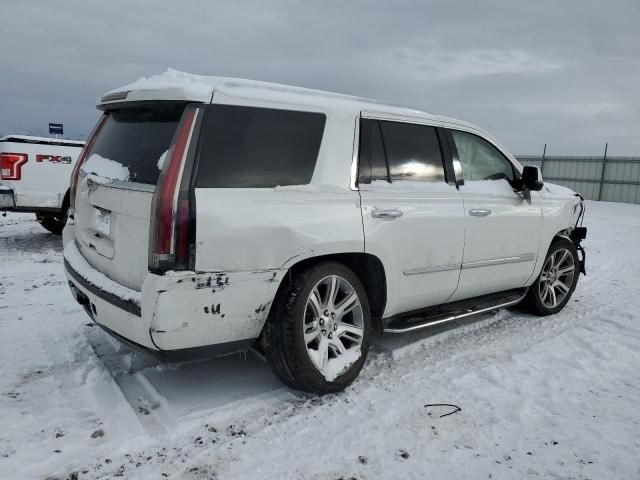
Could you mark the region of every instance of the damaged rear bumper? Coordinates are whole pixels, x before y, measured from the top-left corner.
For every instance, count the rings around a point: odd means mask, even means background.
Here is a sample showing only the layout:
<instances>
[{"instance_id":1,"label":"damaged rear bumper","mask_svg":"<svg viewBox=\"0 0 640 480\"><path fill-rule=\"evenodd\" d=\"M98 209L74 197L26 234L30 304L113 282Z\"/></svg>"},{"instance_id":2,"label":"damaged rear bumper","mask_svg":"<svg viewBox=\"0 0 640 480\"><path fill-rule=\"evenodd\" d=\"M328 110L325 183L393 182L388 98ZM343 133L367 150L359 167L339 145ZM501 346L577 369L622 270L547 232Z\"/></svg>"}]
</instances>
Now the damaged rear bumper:
<instances>
[{"instance_id":1,"label":"damaged rear bumper","mask_svg":"<svg viewBox=\"0 0 640 480\"><path fill-rule=\"evenodd\" d=\"M112 335L130 346L171 360L228 354L247 349L259 335L266 321L271 304L284 273L278 270L242 272L216 272L212 273L170 272L164 275L147 274L140 292L128 289L107 278L87 263L79 265L73 248L77 248L72 240L65 248L65 272L74 297L96 323Z\"/></svg>"}]
</instances>

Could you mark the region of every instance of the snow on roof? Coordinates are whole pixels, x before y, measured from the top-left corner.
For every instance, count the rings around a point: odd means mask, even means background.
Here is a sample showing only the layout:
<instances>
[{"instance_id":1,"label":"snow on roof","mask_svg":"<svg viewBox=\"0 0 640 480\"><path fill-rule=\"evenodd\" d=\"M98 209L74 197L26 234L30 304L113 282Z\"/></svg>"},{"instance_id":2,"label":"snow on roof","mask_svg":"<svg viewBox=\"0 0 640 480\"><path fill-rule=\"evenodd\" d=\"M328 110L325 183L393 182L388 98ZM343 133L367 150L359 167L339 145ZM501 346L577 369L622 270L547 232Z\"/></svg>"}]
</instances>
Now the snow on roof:
<instances>
[{"instance_id":1,"label":"snow on roof","mask_svg":"<svg viewBox=\"0 0 640 480\"><path fill-rule=\"evenodd\" d=\"M481 134L495 142L493 137L475 125L461 120L429 113L419 110L355 96L275 83L238 78L198 75L180 71L169 68L166 72L148 77L143 77L125 86L106 92L101 104L111 104L111 101L127 101L171 99L211 103L214 91L226 96L254 100L270 101L279 103L305 105L331 111L337 111L349 114L358 114L362 112L381 113L398 117L411 118L438 122L463 127ZM126 93L129 95L117 95Z\"/></svg>"},{"instance_id":2,"label":"snow on roof","mask_svg":"<svg viewBox=\"0 0 640 480\"><path fill-rule=\"evenodd\" d=\"M229 96L287 103L297 103L335 110L346 110L352 112L358 112L364 110L384 111L398 115L435 119L446 121L446 118L431 114L418 110L394 105L369 99L337 93L287 85L253 80L225 77L198 75L169 69L164 73L138 79L134 82L106 93L105 97L124 92L146 92L159 91L170 92L176 98L205 102L210 102L215 91Z\"/></svg>"},{"instance_id":3,"label":"snow on roof","mask_svg":"<svg viewBox=\"0 0 640 480\"><path fill-rule=\"evenodd\" d=\"M0 142L10 142L25 143L46 144L56 145L73 146L77 146L82 147L85 143L84 141L76 140L59 139L47 137L43 137L22 135L9 135L0 138Z\"/></svg>"}]
</instances>

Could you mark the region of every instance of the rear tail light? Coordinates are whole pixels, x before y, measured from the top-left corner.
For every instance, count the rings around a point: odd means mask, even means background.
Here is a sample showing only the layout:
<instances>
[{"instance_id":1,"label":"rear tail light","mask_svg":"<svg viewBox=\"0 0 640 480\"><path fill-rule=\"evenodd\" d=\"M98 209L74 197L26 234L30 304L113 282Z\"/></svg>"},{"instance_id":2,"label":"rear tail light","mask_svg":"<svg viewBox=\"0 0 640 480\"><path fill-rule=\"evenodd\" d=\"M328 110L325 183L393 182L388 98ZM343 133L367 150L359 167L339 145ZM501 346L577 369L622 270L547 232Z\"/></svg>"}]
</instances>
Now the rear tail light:
<instances>
[{"instance_id":1,"label":"rear tail light","mask_svg":"<svg viewBox=\"0 0 640 480\"><path fill-rule=\"evenodd\" d=\"M86 160L89 152L93 146L96 138L106 119L108 114L103 114L98 121L98 122L89 136L76 162L72 171L70 183L70 195L69 199L71 208L70 215L73 215L75 211L75 199L79 175L80 169L82 165Z\"/></svg>"},{"instance_id":2,"label":"rear tail light","mask_svg":"<svg viewBox=\"0 0 640 480\"><path fill-rule=\"evenodd\" d=\"M191 153L189 146L194 143L200 110L194 106L190 106L185 109L170 147L154 193L152 208L149 260L150 271L163 272L169 270L186 270L194 267L192 260L195 232L195 225L193 221L194 202L192 200L191 182L193 163L189 157Z\"/></svg>"},{"instance_id":3,"label":"rear tail light","mask_svg":"<svg viewBox=\"0 0 640 480\"><path fill-rule=\"evenodd\" d=\"M21 180L21 168L28 160L28 155L21 153L0 153L0 179L5 180Z\"/></svg>"}]
</instances>

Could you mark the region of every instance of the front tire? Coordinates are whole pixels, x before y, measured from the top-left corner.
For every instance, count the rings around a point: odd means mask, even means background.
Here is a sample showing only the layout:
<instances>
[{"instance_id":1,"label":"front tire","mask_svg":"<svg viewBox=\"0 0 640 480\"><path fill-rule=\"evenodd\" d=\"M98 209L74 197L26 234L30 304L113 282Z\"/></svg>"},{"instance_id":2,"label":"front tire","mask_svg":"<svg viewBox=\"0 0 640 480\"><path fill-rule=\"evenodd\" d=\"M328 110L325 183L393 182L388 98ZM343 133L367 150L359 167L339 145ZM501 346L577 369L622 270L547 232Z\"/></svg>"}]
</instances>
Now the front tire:
<instances>
[{"instance_id":1,"label":"front tire","mask_svg":"<svg viewBox=\"0 0 640 480\"><path fill-rule=\"evenodd\" d=\"M562 310L569 300L577 285L580 269L580 263L576 247L570 240L563 238L558 238L551 245L539 276L531 286L525 299L524 304L530 312L540 316L552 315Z\"/></svg>"},{"instance_id":2,"label":"front tire","mask_svg":"<svg viewBox=\"0 0 640 480\"><path fill-rule=\"evenodd\" d=\"M371 332L371 320L367 295L359 279L348 267L336 262L323 262L292 274L291 278L278 294L266 326L266 356L273 371L280 380L291 388L319 394L323 394L341 391L356 379L366 360Z\"/></svg>"}]
</instances>

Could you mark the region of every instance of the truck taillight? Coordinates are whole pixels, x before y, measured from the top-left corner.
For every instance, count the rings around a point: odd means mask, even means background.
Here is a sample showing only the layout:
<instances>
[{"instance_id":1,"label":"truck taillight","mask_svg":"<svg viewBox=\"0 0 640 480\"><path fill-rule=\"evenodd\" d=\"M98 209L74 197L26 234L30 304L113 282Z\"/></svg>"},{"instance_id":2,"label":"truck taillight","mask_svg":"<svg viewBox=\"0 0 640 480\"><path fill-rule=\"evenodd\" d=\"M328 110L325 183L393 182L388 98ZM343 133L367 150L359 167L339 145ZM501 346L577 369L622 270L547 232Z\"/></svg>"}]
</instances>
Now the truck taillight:
<instances>
[{"instance_id":1,"label":"truck taillight","mask_svg":"<svg viewBox=\"0 0 640 480\"><path fill-rule=\"evenodd\" d=\"M0 153L0 179L5 180L21 180L21 168L28 160L28 155L21 153Z\"/></svg>"},{"instance_id":2,"label":"truck taillight","mask_svg":"<svg viewBox=\"0 0 640 480\"><path fill-rule=\"evenodd\" d=\"M100 130L106 119L107 113L101 116L93 130L89 136L73 168L70 181L70 192L69 201L72 214L75 210L75 199L79 175L80 169L83 163L86 161L88 153L91 149Z\"/></svg>"},{"instance_id":3,"label":"truck taillight","mask_svg":"<svg viewBox=\"0 0 640 480\"><path fill-rule=\"evenodd\" d=\"M195 140L197 129L199 110L197 106L189 106L185 110L167 155L167 159L160 175L153 197L149 255L149 268L153 271L163 272L169 270L187 270L190 266L195 227L192 222L191 175L193 168L193 162L189 160L190 151L189 147Z\"/></svg>"}]
</instances>

